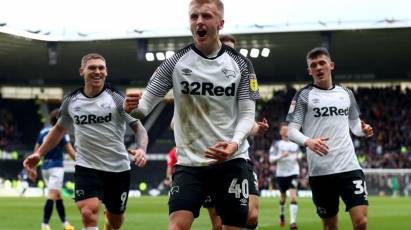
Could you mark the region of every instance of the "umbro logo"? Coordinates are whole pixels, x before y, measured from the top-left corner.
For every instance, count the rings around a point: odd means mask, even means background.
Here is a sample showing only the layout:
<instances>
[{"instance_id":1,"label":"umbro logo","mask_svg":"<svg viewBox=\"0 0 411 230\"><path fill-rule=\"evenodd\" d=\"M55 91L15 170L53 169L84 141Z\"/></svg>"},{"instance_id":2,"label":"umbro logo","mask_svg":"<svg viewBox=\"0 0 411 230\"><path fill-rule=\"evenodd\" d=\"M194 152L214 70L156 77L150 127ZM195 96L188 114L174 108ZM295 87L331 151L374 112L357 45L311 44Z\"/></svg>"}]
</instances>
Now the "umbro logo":
<instances>
[{"instance_id":1,"label":"umbro logo","mask_svg":"<svg viewBox=\"0 0 411 230\"><path fill-rule=\"evenodd\" d=\"M240 202L242 206L247 206L248 204L248 200L246 198L242 198L241 200L240 198Z\"/></svg>"},{"instance_id":2,"label":"umbro logo","mask_svg":"<svg viewBox=\"0 0 411 230\"><path fill-rule=\"evenodd\" d=\"M204 202L210 202L208 203L212 202L211 196L208 195L208 197L207 195Z\"/></svg>"},{"instance_id":3,"label":"umbro logo","mask_svg":"<svg viewBox=\"0 0 411 230\"><path fill-rule=\"evenodd\" d=\"M315 104L316 104L320 102L320 99L319 98L315 98L311 101Z\"/></svg>"},{"instance_id":4,"label":"umbro logo","mask_svg":"<svg viewBox=\"0 0 411 230\"><path fill-rule=\"evenodd\" d=\"M325 208L321 207L317 207L317 213L321 215L323 215L327 214L327 210Z\"/></svg>"},{"instance_id":5,"label":"umbro logo","mask_svg":"<svg viewBox=\"0 0 411 230\"><path fill-rule=\"evenodd\" d=\"M77 112L78 112L82 109L78 106L77 106L72 109Z\"/></svg>"},{"instance_id":6,"label":"umbro logo","mask_svg":"<svg viewBox=\"0 0 411 230\"><path fill-rule=\"evenodd\" d=\"M76 194L79 198L80 197L84 196L84 190L76 190Z\"/></svg>"},{"instance_id":7,"label":"umbro logo","mask_svg":"<svg viewBox=\"0 0 411 230\"><path fill-rule=\"evenodd\" d=\"M185 68L180 71L184 72L182 74L186 76L191 76L192 70L188 69L189 68Z\"/></svg>"},{"instance_id":8,"label":"umbro logo","mask_svg":"<svg viewBox=\"0 0 411 230\"><path fill-rule=\"evenodd\" d=\"M179 186L173 186L170 190L170 195L173 195L175 193L179 193Z\"/></svg>"}]
</instances>

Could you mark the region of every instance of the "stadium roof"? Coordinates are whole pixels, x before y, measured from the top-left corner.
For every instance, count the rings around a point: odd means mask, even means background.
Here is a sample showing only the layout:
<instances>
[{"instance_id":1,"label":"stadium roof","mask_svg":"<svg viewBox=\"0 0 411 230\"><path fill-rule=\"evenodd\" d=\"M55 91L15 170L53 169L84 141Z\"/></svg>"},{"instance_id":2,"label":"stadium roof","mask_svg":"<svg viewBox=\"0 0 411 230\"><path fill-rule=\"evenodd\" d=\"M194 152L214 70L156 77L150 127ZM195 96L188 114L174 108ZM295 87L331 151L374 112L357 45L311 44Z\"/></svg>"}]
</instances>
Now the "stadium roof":
<instances>
[{"instance_id":1,"label":"stadium roof","mask_svg":"<svg viewBox=\"0 0 411 230\"><path fill-rule=\"evenodd\" d=\"M91 0L87 1L79 0L44 0L40 1L18 0L4 1L0 9L0 32L9 33L34 39L49 41L72 41L106 39L189 36L187 17L188 4L189 0L157 0L143 1L127 0L109 1ZM388 1L378 0L312 0L308 1L292 0L253 0L251 4L250 0L224 0L226 25L223 32L236 34L305 31L360 29L403 27L411 27L411 18L409 14L411 2L407 0L392 0Z\"/></svg>"},{"instance_id":2,"label":"stadium roof","mask_svg":"<svg viewBox=\"0 0 411 230\"><path fill-rule=\"evenodd\" d=\"M362 81L383 79L384 80L406 80L411 81L411 68L409 56L411 52L411 28L389 28L385 29L351 30L288 32L246 34L236 34L238 41L237 48L271 48L270 56L266 57L251 58L261 84L285 82L306 81L310 79L307 75L306 70L305 55L308 50L325 42L330 46L331 53L336 64L334 75L337 81L357 80ZM154 38L141 38L67 42L49 42L19 37L0 32L0 85L47 86L80 85L82 81L78 73L81 58L85 53L96 52L103 54L107 58L109 69L109 79L117 85L134 86L144 86L160 62L158 61L149 62L136 58L141 51L157 52L171 49L176 50L181 48L192 41L190 36ZM50 46L55 47L57 51L57 64L49 65L48 50Z\"/></svg>"},{"instance_id":3,"label":"stadium roof","mask_svg":"<svg viewBox=\"0 0 411 230\"><path fill-rule=\"evenodd\" d=\"M159 63L143 61L145 52L163 52L169 50L178 50L192 41L188 30L187 13L188 0L155 0L145 1L121 0L117 1L47 0L42 1L12 0L0 6L0 85L79 85L78 69L80 59L85 53L98 52L106 56L110 70L110 77L116 84L141 86L145 84ZM337 67L334 77L338 80L361 80L392 79L411 80L411 68L409 64L409 55L411 51L411 20L409 13L411 2L407 0L378 1L372 0L312 0L308 1L288 0L254 0L251 5L250 0L224 0L226 25L222 32L234 34L238 40L238 48L271 48L269 57L252 58L260 83L299 81L307 80L306 68L304 56L309 49L324 44L329 45ZM56 64L50 64L49 51L55 51Z\"/></svg>"}]
</instances>

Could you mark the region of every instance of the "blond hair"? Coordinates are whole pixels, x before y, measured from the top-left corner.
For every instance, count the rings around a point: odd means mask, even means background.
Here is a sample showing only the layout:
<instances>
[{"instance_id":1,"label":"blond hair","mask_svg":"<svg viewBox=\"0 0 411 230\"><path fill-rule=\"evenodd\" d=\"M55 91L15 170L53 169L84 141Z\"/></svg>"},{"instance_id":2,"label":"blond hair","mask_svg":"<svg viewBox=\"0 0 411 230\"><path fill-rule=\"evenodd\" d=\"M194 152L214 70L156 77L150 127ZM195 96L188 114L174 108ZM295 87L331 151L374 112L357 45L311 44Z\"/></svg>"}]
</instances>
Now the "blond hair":
<instances>
[{"instance_id":1,"label":"blond hair","mask_svg":"<svg viewBox=\"0 0 411 230\"><path fill-rule=\"evenodd\" d=\"M190 2L190 6L194 4L198 4L201 5L209 3L212 3L216 5L218 10L218 12L217 12L221 18L224 18L224 5L221 0L193 0Z\"/></svg>"}]
</instances>

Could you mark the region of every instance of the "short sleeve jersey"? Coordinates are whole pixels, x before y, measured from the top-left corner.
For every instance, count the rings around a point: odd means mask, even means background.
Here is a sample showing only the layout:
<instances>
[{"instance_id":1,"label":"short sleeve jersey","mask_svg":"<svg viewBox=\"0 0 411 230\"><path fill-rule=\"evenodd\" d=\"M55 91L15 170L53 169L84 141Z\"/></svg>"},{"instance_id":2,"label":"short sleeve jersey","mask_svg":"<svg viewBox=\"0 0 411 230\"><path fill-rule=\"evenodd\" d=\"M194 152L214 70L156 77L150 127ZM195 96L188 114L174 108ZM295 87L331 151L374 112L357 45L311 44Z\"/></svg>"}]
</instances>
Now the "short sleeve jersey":
<instances>
[{"instance_id":1,"label":"short sleeve jersey","mask_svg":"<svg viewBox=\"0 0 411 230\"><path fill-rule=\"evenodd\" d=\"M82 88L77 90L65 97L62 105L60 117L57 123L68 129L73 123L74 129L76 156L76 164L85 167L104 171L119 172L129 170L130 166L129 156L124 144L124 137L126 129L126 124L130 124L137 121L128 114L122 108L124 96L118 91L109 86L105 86L101 93L96 96L91 98L84 95Z\"/></svg>"},{"instance_id":2,"label":"short sleeve jersey","mask_svg":"<svg viewBox=\"0 0 411 230\"><path fill-rule=\"evenodd\" d=\"M223 44L217 56L213 58L206 57L192 44L179 51L173 56L162 63L150 79L146 91L156 96L163 97L171 88L174 96L175 107L174 111L175 127L174 131L177 150L177 164L189 166L205 166L215 161L204 156L207 148L221 141L231 141L239 118L238 101L243 100L256 100L259 96L256 77L251 62L235 50ZM243 158L248 159L248 144L245 139L240 145L238 150L232 158Z\"/></svg>"},{"instance_id":3,"label":"short sleeve jersey","mask_svg":"<svg viewBox=\"0 0 411 230\"><path fill-rule=\"evenodd\" d=\"M355 170L361 168L356 157L354 148L349 129L349 120L355 120L359 118L359 109L351 90L335 84L331 89L325 90L310 84L297 92L291 103L290 109L286 119L288 122L299 123L302 127L302 132L307 136L311 138L317 138L321 137L330 138L327 142L329 149L328 155L320 156L307 148L307 156L310 176L326 175Z\"/></svg>"},{"instance_id":4,"label":"short sleeve jersey","mask_svg":"<svg viewBox=\"0 0 411 230\"><path fill-rule=\"evenodd\" d=\"M64 148L67 143L70 143L70 139L68 134L65 134L56 147L55 147L44 155L44 157L42 167L43 169L47 169L55 167L63 167L63 156ZM51 127L46 127L41 130L37 138L36 143L40 145L44 142L44 140L51 129L53 127L49 126Z\"/></svg>"},{"instance_id":5,"label":"short sleeve jersey","mask_svg":"<svg viewBox=\"0 0 411 230\"><path fill-rule=\"evenodd\" d=\"M276 175L278 177L285 177L295 175L299 175L299 166L297 158L298 158L298 154L300 150L299 146L295 143L290 141L283 140L279 140L279 141L274 142L270 149L270 155L280 155L284 152L288 152L288 156L280 158L277 162Z\"/></svg>"}]
</instances>

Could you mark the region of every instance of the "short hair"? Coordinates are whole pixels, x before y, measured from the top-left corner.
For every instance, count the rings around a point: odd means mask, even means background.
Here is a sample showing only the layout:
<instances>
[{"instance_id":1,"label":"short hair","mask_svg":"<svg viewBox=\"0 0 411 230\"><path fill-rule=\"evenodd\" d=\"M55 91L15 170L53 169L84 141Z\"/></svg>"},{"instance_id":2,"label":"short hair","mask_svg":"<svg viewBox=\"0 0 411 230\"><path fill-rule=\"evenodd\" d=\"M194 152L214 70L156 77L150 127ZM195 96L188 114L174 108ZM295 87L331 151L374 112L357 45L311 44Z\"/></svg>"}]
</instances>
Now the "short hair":
<instances>
[{"instance_id":1,"label":"short hair","mask_svg":"<svg viewBox=\"0 0 411 230\"><path fill-rule=\"evenodd\" d=\"M324 55L331 59L330 53L329 52L327 48L323 47L316 47L314 48L307 53L306 60L313 59L318 57L322 55Z\"/></svg>"},{"instance_id":2,"label":"short hair","mask_svg":"<svg viewBox=\"0 0 411 230\"><path fill-rule=\"evenodd\" d=\"M222 18L224 18L224 5L221 0L191 0L190 5L190 6L195 3L202 5L203 4L210 3L214 3L217 7L218 10L220 14L221 19Z\"/></svg>"},{"instance_id":3,"label":"short hair","mask_svg":"<svg viewBox=\"0 0 411 230\"><path fill-rule=\"evenodd\" d=\"M86 65L87 61L91 60L92 59L100 59L104 61L105 62L106 62L105 58L101 55L97 53L91 53L84 55L81 60L81 67L84 67Z\"/></svg>"},{"instance_id":4,"label":"short hair","mask_svg":"<svg viewBox=\"0 0 411 230\"><path fill-rule=\"evenodd\" d=\"M228 41L229 42L233 42L231 43L236 44L236 40L234 36L230 34L223 34L225 35L220 35L220 41L223 42L223 43Z\"/></svg>"},{"instance_id":5,"label":"short hair","mask_svg":"<svg viewBox=\"0 0 411 230\"><path fill-rule=\"evenodd\" d=\"M57 122L60 114L60 110L59 109L55 109L51 111L49 117L49 121L52 126L54 126Z\"/></svg>"}]
</instances>

